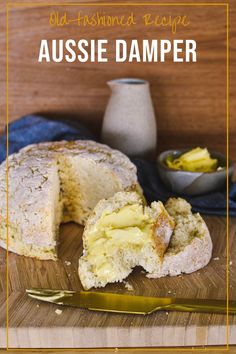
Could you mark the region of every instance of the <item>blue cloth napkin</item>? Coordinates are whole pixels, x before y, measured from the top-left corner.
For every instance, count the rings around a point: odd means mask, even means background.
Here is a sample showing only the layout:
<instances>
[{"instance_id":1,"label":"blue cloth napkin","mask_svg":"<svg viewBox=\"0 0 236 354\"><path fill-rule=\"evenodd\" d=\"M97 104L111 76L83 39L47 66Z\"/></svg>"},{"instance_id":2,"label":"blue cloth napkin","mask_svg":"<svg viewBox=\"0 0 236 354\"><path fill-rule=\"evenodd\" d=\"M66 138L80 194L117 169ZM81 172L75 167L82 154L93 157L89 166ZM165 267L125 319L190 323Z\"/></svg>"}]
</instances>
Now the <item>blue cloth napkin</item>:
<instances>
[{"instance_id":1,"label":"blue cloth napkin","mask_svg":"<svg viewBox=\"0 0 236 354\"><path fill-rule=\"evenodd\" d=\"M57 121L34 115L30 115L22 118L9 124L9 154L19 151L19 149L30 144L48 141L87 139L95 140L94 136L81 124L77 122ZM148 201L160 200L164 202L170 197L176 196L180 196L168 190L163 184L159 177L155 163L139 158L133 158L132 161L137 167L139 181L144 191L145 196ZM195 212L199 212L203 214L225 216L226 214L226 193L224 189L223 191L211 193L200 196L192 196L184 195L183 197L190 202ZM229 199L229 212L230 216L236 216L236 182L230 184ZM0 136L0 163L6 158L6 135Z\"/></svg>"},{"instance_id":2,"label":"blue cloth napkin","mask_svg":"<svg viewBox=\"0 0 236 354\"><path fill-rule=\"evenodd\" d=\"M84 139L94 139L93 135L82 125L76 121L72 123L72 122L50 120L43 117L38 116L34 115L29 115L21 118L9 124L9 155L20 150L22 148L30 144L51 141L69 140ZM6 133L0 137L0 163L6 159Z\"/></svg>"}]
</instances>

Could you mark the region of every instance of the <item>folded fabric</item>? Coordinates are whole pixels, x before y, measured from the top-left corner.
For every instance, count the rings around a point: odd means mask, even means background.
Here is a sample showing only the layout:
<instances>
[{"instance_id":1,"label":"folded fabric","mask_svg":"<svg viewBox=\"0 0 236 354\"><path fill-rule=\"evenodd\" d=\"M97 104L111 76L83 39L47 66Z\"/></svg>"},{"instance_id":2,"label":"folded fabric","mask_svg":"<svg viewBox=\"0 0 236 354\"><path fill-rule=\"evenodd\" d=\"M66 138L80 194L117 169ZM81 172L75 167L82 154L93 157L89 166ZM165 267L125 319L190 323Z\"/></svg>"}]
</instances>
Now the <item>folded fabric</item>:
<instances>
[{"instance_id":1,"label":"folded fabric","mask_svg":"<svg viewBox=\"0 0 236 354\"><path fill-rule=\"evenodd\" d=\"M30 115L22 118L9 124L9 154L19 151L23 147L31 144L48 141L87 139L95 140L94 136L81 124L77 122L57 121L34 115ZM146 199L150 202L156 200L160 200L164 202L170 197L176 196L180 196L168 190L163 184L159 177L155 163L139 158L133 158L132 161L137 167L139 182L143 188ZM183 197L190 202L195 212L199 212L203 214L225 216L226 214L226 190L197 196L183 195ZM229 212L230 216L236 216L236 182L230 184L229 199ZM6 158L6 133L0 139L0 163Z\"/></svg>"},{"instance_id":2,"label":"folded fabric","mask_svg":"<svg viewBox=\"0 0 236 354\"><path fill-rule=\"evenodd\" d=\"M25 146L31 144L49 141L71 140L84 139L94 139L93 135L81 124L75 121L75 122L60 121L50 120L40 116L34 115L29 115L21 118L9 124L9 155L13 153L18 151ZM6 159L6 134L0 137L0 163Z\"/></svg>"}]
</instances>

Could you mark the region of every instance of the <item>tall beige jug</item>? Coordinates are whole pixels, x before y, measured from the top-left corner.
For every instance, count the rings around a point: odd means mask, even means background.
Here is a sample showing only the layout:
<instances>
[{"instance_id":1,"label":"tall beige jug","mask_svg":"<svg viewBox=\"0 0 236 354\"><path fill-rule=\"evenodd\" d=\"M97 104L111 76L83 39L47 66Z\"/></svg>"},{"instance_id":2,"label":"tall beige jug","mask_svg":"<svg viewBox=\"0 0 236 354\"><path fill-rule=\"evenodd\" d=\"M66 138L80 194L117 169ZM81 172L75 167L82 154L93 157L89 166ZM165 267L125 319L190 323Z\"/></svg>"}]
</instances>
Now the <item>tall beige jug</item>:
<instances>
[{"instance_id":1,"label":"tall beige jug","mask_svg":"<svg viewBox=\"0 0 236 354\"><path fill-rule=\"evenodd\" d=\"M114 80L108 82L112 92L105 112L102 129L102 141L107 144L129 155L138 156L147 155L155 151L157 140L157 131L155 115L150 93L149 82L144 80L126 78Z\"/></svg>"}]
</instances>

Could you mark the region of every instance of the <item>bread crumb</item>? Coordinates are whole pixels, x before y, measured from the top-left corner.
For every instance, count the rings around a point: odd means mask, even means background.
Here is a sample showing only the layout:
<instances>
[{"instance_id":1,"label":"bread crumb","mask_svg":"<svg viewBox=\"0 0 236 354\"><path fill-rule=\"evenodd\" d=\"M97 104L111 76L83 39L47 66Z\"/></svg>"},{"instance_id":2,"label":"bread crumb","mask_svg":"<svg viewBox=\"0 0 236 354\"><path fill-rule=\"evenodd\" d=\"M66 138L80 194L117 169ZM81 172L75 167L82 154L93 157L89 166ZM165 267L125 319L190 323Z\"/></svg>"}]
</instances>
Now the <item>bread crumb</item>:
<instances>
[{"instance_id":1,"label":"bread crumb","mask_svg":"<svg viewBox=\"0 0 236 354\"><path fill-rule=\"evenodd\" d=\"M132 285L133 284L128 283L130 282L124 281L125 287L128 291L133 291L134 289Z\"/></svg>"},{"instance_id":2,"label":"bread crumb","mask_svg":"<svg viewBox=\"0 0 236 354\"><path fill-rule=\"evenodd\" d=\"M219 257L214 257L213 260L217 260L215 261L219 260Z\"/></svg>"},{"instance_id":3,"label":"bread crumb","mask_svg":"<svg viewBox=\"0 0 236 354\"><path fill-rule=\"evenodd\" d=\"M68 266L72 265L71 264L71 263L72 262L68 261L63 262Z\"/></svg>"},{"instance_id":4,"label":"bread crumb","mask_svg":"<svg viewBox=\"0 0 236 354\"><path fill-rule=\"evenodd\" d=\"M56 309L55 312L57 315L61 315L62 314L62 310L58 309Z\"/></svg>"},{"instance_id":5,"label":"bread crumb","mask_svg":"<svg viewBox=\"0 0 236 354\"><path fill-rule=\"evenodd\" d=\"M230 267L233 263L231 260L229 263Z\"/></svg>"},{"instance_id":6,"label":"bread crumb","mask_svg":"<svg viewBox=\"0 0 236 354\"><path fill-rule=\"evenodd\" d=\"M35 306L38 308L41 306L38 304Z\"/></svg>"},{"instance_id":7,"label":"bread crumb","mask_svg":"<svg viewBox=\"0 0 236 354\"><path fill-rule=\"evenodd\" d=\"M172 291L170 290L169 289L168 294L171 294Z\"/></svg>"},{"instance_id":8,"label":"bread crumb","mask_svg":"<svg viewBox=\"0 0 236 354\"><path fill-rule=\"evenodd\" d=\"M166 312L166 316L170 315L168 314L170 313Z\"/></svg>"}]
</instances>

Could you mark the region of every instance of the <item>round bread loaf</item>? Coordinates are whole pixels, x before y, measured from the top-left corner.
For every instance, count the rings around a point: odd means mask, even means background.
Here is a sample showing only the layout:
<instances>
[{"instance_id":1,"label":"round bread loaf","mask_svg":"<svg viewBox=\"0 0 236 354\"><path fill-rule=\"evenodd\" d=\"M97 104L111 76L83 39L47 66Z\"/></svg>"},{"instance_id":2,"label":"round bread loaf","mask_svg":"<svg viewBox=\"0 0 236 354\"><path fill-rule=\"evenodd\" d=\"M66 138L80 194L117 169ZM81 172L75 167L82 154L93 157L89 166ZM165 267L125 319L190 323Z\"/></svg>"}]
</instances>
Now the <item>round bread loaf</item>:
<instances>
[{"instance_id":1,"label":"round bread loaf","mask_svg":"<svg viewBox=\"0 0 236 354\"><path fill-rule=\"evenodd\" d=\"M22 149L17 153L9 156L8 163L9 179L8 198L9 202L8 215L8 249L16 253L41 259L57 259L58 234L60 222L73 221L83 225L99 200L103 198L107 198L119 191L140 189L137 181L136 168L125 155L104 145L91 141L67 141L43 143L28 146ZM6 222L7 218L6 205L6 161L0 165L0 246L6 248Z\"/></svg>"}]
</instances>

